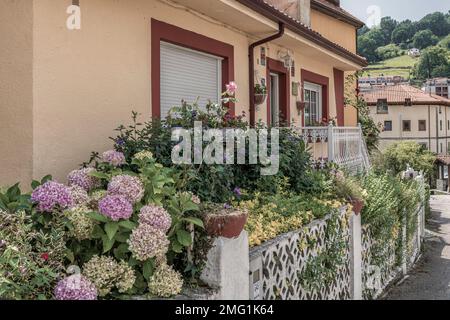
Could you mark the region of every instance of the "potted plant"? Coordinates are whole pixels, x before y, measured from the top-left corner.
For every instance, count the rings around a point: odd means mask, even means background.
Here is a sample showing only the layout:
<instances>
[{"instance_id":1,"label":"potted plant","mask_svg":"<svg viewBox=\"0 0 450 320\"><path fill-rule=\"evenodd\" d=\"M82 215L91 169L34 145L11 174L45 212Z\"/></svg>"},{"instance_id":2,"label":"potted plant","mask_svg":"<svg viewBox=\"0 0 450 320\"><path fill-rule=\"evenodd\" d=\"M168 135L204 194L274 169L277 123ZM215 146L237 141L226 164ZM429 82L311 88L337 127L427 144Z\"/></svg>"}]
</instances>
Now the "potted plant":
<instances>
[{"instance_id":1,"label":"potted plant","mask_svg":"<svg viewBox=\"0 0 450 320\"><path fill-rule=\"evenodd\" d=\"M239 237L247 221L248 213L244 211L238 210L227 204L223 205L225 206L210 205L204 209L205 214L203 219L204 221L205 228L209 236L214 237L223 237L231 239Z\"/></svg>"},{"instance_id":2,"label":"potted plant","mask_svg":"<svg viewBox=\"0 0 450 320\"><path fill-rule=\"evenodd\" d=\"M267 97L267 90L266 86L260 84L256 84L254 90L254 100L256 105L260 105L264 103Z\"/></svg>"},{"instance_id":3,"label":"potted plant","mask_svg":"<svg viewBox=\"0 0 450 320\"><path fill-rule=\"evenodd\" d=\"M366 190L362 188L358 181L352 177L345 177L342 173L338 171L335 176L335 182L336 192L337 196L349 201L353 208L353 212L358 215L359 215L364 207L367 194Z\"/></svg>"}]
</instances>

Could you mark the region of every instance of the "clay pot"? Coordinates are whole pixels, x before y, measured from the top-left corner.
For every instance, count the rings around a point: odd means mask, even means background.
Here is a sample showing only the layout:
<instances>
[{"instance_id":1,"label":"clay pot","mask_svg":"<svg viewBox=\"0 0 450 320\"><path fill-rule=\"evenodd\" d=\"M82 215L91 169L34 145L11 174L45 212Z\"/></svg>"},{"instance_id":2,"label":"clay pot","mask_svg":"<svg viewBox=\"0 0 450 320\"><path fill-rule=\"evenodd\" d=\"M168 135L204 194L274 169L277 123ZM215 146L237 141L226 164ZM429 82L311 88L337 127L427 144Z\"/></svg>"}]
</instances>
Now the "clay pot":
<instances>
[{"instance_id":1,"label":"clay pot","mask_svg":"<svg viewBox=\"0 0 450 320\"><path fill-rule=\"evenodd\" d=\"M305 108L306 103L301 101L297 101L296 104L297 109L299 112L304 110Z\"/></svg>"},{"instance_id":2,"label":"clay pot","mask_svg":"<svg viewBox=\"0 0 450 320\"><path fill-rule=\"evenodd\" d=\"M267 94L255 94L254 97L255 105L260 105L264 103L267 97Z\"/></svg>"},{"instance_id":3,"label":"clay pot","mask_svg":"<svg viewBox=\"0 0 450 320\"><path fill-rule=\"evenodd\" d=\"M351 200L351 203L353 208L353 212L357 215L359 215L364 207L364 201L357 199L353 200Z\"/></svg>"},{"instance_id":4,"label":"clay pot","mask_svg":"<svg viewBox=\"0 0 450 320\"><path fill-rule=\"evenodd\" d=\"M214 237L223 237L231 239L239 237L247 221L248 214L245 212L234 210L225 210L225 209L216 213L207 214L204 220L206 230L209 236Z\"/></svg>"}]
</instances>

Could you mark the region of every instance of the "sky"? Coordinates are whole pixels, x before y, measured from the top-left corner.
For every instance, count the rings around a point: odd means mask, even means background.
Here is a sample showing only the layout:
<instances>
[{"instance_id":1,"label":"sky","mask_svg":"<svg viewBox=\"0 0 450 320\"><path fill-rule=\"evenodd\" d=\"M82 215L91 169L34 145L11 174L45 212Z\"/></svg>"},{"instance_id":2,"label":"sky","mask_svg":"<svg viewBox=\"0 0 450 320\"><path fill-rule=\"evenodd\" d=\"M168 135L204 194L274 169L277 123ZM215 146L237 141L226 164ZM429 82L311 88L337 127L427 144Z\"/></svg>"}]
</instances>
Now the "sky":
<instances>
[{"instance_id":1,"label":"sky","mask_svg":"<svg viewBox=\"0 0 450 320\"><path fill-rule=\"evenodd\" d=\"M355 16L365 22L370 27L378 23L382 16L389 16L399 21L407 19L414 21L419 20L428 13L439 11L446 13L450 10L450 0L341 0L341 6Z\"/></svg>"}]
</instances>

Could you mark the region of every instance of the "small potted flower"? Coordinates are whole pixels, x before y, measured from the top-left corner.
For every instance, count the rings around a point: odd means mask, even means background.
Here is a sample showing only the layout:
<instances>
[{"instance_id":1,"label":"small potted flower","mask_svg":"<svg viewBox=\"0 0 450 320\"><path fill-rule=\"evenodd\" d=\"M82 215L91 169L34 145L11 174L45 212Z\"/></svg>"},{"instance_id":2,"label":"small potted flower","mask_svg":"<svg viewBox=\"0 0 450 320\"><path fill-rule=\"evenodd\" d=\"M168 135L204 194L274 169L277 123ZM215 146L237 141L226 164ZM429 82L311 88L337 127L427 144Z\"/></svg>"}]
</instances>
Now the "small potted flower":
<instances>
[{"instance_id":1,"label":"small potted flower","mask_svg":"<svg viewBox=\"0 0 450 320\"><path fill-rule=\"evenodd\" d=\"M357 215L360 214L364 207L367 196L367 191L360 186L359 182L355 178L349 177L345 177L342 172L338 171L335 175L335 184L336 192L337 196L349 201L353 208L353 212Z\"/></svg>"},{"instance_id":2,"label":"small potted flower","mask_svg":"<svg viewBox=\"0 0 450 320\"><path fill-rule=\"evenodd\" d=\"M267 90L266 86L260 84L256 84L254 90L254 100L256 105L260 105L264 103L267 97Z\"/></svg>"}]
</instances>

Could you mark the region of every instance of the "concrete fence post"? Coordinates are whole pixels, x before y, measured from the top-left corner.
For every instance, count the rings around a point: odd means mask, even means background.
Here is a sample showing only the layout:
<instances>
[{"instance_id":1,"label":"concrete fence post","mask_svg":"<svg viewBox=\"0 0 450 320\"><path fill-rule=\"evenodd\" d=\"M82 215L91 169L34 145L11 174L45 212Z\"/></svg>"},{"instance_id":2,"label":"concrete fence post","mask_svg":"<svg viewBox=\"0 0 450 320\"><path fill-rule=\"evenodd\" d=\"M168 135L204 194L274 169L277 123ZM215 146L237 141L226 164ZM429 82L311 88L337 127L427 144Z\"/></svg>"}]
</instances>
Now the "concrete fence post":
<instances>
[{"instance_id":1,"label":"concrete fence post","mask_svg":"<svg viewBox=\"0 0 450 320\"><path fill-rule=\"evenodd\" d=\"M402 248L401 252L402 258L401 256L402 266L402 272L405 277L407 274L407 225L407 215L406 210L403 210L402 225Z\"/></svg>"},{"instance_id":2,"label":"concrete fence post","mask_svg":"<svg viewBox=\"0 0 450 320\"><path fill-rule=\"evenodd\" d=\"M222 237L216 238L212 247L207 256L207 262L200 278L211 287L218 290L218 294L217 298L220 300L249 300L249 274L250 270L249 261L249 253L248 234L244 229L238 238L230 239Z\"/></svg>"},{"instance_id":3,"label":"concrete fence post","mask_svg":"<svg viewBox=\"0 0 450 320\"><path fill-rule=\"evenodd\" d=\"M351 298L354 300L363 300L362 293L362 238L361 219L361 215L357 215L353 213L350 219L350 270L351 292Z\"/></svg>"}]
</instances>

